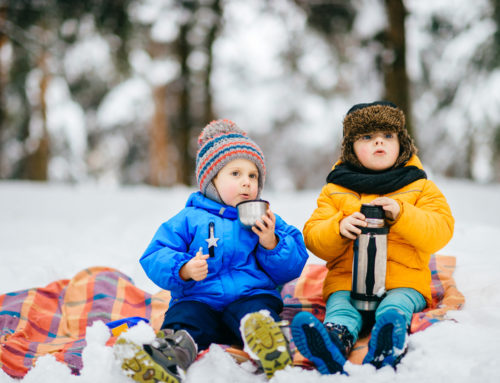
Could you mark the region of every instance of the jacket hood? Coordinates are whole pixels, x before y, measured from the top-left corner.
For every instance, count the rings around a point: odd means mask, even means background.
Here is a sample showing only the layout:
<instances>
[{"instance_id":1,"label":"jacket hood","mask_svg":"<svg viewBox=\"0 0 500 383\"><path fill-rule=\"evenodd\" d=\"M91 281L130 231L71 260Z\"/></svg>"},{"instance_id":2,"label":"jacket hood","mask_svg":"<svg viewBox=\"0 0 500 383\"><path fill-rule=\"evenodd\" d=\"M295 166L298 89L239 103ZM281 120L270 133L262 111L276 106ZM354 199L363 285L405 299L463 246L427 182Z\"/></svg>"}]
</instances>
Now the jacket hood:
<instances>
[{"instance_id":1,"label":"jacket hood","mask_svg":"<svg viewBox=\"0 0 500 383\"><path fill-rule=\"evenodd\" d=\"M193 207L203 209L215 215L230 219L237 219L238 215L236 208L228 205L221 204L211 199L206 197L199 191L198 192L192 193L188 199L185 207Z\"/></svg>"}]
</instances>

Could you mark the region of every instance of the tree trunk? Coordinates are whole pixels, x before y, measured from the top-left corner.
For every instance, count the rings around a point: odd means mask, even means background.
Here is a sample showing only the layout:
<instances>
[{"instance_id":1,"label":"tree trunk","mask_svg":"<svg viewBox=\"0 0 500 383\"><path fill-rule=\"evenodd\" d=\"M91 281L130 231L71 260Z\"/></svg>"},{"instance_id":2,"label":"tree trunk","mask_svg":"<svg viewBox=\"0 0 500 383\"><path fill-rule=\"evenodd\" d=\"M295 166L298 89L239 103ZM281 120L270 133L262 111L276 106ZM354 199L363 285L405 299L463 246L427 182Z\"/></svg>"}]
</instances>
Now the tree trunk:
<instances>
[{"instance_id":1,"label":"tree trunk","mask_svg":"<svg viewBox=\"0 0 500 383\"><path fill-rule=\"evenodd\" d=\"M213 45L220 30L222 14L222 10L220 0L214 0L214 1L211 7L213 12L217 15L217 19L215 19L207 35L206 42L207 55L208 55L207 65L205 73L204 89L205 95L204 122L208 123L216 118L213 111L213 103L211 81L211 77L213 61Z\"/></svg>"},{"instance_id":2,"label":"tree trunk","mask_svg":"<svg viewBox=\"0 0 500 383\"><path fill-rule=\"evenodd\" d=\"M407 13L402 0L385 0L388 23L388 28L385 35L384 44L385 52L382 61L382 67L384 75L385 89L385 98L399 106L406 113L406 125L409 132L413 137L411 118L411 106L409 90L409 82L406 70L406 54L405 31L405 18Z\"/></svg>"},{"instance_id":3,"label":"tree trunk","mask_svg":"<svg viewBox=\"0 0 500 383\"><path fill-rule=\"evenodd\" d=\"M47 54L43 53L40 60L40 67L42 71L42 77L40 81L40 97L39 101L40 105L40 113L42 125L42 134L37 143L36 149L27 156L26 169L27 178L31 180L42 181L47 181L48 177L48 166L50 154L50 141L47 124L47 111L46 96L48 84L50 79L47 66Z\"/></svg>"},{"instance_id":4,"label":"tree trunk","mask_svg":"<svg viewBox=\"0 0 500 383\"><path fill-rule=\"evenodd\" d=\"M194 162L191 157L190 149L191 125L192 127L191 114L191 71L187 62L191 49L188 39L188 35L191 28L191 23L189 22L180 27L178 46L178 50L181 68L180 82L181 80L180 100L179 123L180 163L178 167L178 180L185 185L190 185L192 176L194 169Z\"/></svg>"},{"instance_id":5,"label":"tree trunk","mask_svg":"<svg viewBox=\"0 0 500 383\"><path fill-rule=\"evenodd\" d=\"M154 186L168 186L170 183L168 147L169 145L169 132L168 117L166 111L166 99L167 85L157 87L153 89L154 106L154 114L150 129L149 142L149 183Z\"/></svg>"},{"instance_id":6,"label":"tree trunk","mask_svg":"<svg viewBox=\"0 0 500 383\"><path fill-rule=\"evenodd\" d=\"M6 69L3 68L2 64L2 60L0 60L0 179L5 178L7 174L4 174L3 157L4 134L5 114L5 98L4 93L5 87ZM7 11L5 6L0 6L0 50L1 52L3 47L7 40L7 36L2 32L6 18Z\"/></svg>"}]
</instances>

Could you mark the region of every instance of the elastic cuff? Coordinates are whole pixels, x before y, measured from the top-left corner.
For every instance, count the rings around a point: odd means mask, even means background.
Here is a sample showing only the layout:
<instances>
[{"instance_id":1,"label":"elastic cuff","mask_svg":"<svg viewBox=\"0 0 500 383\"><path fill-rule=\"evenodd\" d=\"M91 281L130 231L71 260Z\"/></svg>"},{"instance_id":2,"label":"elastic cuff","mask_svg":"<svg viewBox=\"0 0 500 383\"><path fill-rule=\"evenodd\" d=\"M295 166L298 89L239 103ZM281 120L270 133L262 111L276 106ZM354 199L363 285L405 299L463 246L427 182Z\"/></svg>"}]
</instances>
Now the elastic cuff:
<instances>
[{"instance_id":1,"label":"elastic cuff","mask_svg":"<svg viewBox=\"0 0 500 383\"><path fill-rule=\"evenodd\" d=\"M173 278L178 285L184 288L193 286L193 285L197 282L191 279L187 281L183 280L180 275L180 269L190 260L186 260L186 262L179 262L173 269Z\"/></svg>"},{"instance_id":2,"label":"elastic cuff","mask_svg":"<svg viewBox=\"0 0 500 383\"><path fill-rule=\"evenodd\" d=\"M267 255L271 255L281 251L282 248L284 244L282 243L284 242L279 235L280 234L275 233L275 237L277 238L278 242L276 246L272 249L267 249L261 245L259 244L260 249Z\"/></svg>"}]
</instances>

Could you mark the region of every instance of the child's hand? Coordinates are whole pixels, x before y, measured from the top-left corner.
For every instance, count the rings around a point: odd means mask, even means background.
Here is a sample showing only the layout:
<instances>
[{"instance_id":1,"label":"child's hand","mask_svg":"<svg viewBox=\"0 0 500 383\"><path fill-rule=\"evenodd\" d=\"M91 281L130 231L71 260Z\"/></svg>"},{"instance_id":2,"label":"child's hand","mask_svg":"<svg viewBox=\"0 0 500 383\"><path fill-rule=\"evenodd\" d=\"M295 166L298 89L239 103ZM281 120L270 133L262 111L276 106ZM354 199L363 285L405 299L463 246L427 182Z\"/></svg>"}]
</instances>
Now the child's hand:
<instances>
[{"instance_id":1,"label":"child's hand","mask_svg":"<svg viewBox=\"0 0 500 383\"><path fill-rule=\"evenodd\" d=\"M207 260L210 254L202 254L202 249L201 246L195 257L190 260L180 268L179 274L182 279L186 281L192 279L198 281L205 279L208 273L208 267Z\"/></svg>"},{"instance_id":2,"label":"child's hand","mask_svg":"<svg viewBox=\"0 0 500 383\"><path fill-rule=\"evenodd\" d=\"M375 205L382 206L385 212L386 217L390 220L396 220L398 217L400 213L400 207L399 203L395 200L387 197L379 197L370 202L371 204Z\"/></svg>"},{"instance_id":3,"label":"child's hand","mask_svg":"<svg viewBox=\"0 0 500 383\"><path fill-rule=\"evenodd\" d=\"M260 218L263 221L257 220L256 224L252 227L252 231L259 236L259 241L260 245L269 250L271 250L275 248L278 242L278 240L275 234L275 225L276 219L274 215L270 209L268 209L265 215Z\"/></svg>"},{"instance_id":4,"label":"child's hand","mask_svg":"<svg viewBox=\"0 0 500 383\"><path fill-rule=\"evenodd\" d=\"M365 216L360 212L356 212L348 216L341 220L339 226L340 234L345 237L351 239L355 240L360 233L361 235L361 230L358 226L364 227L368 226L365 220Z\"/></svg>"}]
</instances>

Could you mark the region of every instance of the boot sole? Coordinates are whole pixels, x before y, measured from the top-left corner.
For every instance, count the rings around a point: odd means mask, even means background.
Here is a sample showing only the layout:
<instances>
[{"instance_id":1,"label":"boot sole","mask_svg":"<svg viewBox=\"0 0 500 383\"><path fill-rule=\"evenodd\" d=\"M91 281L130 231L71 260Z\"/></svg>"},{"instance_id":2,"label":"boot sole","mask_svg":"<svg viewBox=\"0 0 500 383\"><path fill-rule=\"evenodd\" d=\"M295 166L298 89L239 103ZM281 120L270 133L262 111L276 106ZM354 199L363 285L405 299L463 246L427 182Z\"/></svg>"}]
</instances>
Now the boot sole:
<instances>
[{"instance_id":1,"label":"boot sole","mask_svg":"<svg viewBox=\"0 0 500 383\"><path fill-rule=\"evenodd\" d=\"M276 371L284 368L292 364L291 356L288 350L288 344L280 328L272 318L259 312L250 314L242 322L242 331L245 348L253 358L260 362L264 371L269 380L273 376Z\"/></svg>"},{"instance_id":2,"label":"boot sole","mask_svg":"<svg viewBox=\"0 0 500 383\"><path fill-rule=\"evenodd\" d=\"M118 339L117 344L119 348L121 346L129 348L134 351L134 356L130 358L124 358L122 361L122 369L126 371L128 376L132 378L134 381L142 383L156 383L160 382L171 383L180 383L180 379L167 371L152 359L150 355L141 347L135 344L122 339Z\"/></svg>"},{"instance_id":3,"label":"boot sole","mask_svg":"<svg viewBox=\"0 0 500 383\"><path fill-rule=\"evenodd\" d=\"M301 312L294 317L291 327L293 339L297 347L301 354L315 364L320 373L325 375L339 373L344 373L343 366L346 360L340 351L331 340L326 330L321 322L311 314L307 312Z\"/></svg>"},{"instance_id":4,"label":"boot sole","mask_svg":"<svg viewBox=\"0 0 500 383\"><path fill-rule=\"evenodd\" d=\"M406 321L403 315L394 310L389 310L379 318L372 331L372 335L369 344L369 349L362 364L369 363L379 369L390 364L395 369L407 351L407 334Z\"/></svg>"}]
</instances>

